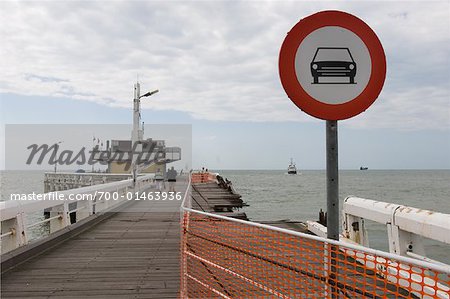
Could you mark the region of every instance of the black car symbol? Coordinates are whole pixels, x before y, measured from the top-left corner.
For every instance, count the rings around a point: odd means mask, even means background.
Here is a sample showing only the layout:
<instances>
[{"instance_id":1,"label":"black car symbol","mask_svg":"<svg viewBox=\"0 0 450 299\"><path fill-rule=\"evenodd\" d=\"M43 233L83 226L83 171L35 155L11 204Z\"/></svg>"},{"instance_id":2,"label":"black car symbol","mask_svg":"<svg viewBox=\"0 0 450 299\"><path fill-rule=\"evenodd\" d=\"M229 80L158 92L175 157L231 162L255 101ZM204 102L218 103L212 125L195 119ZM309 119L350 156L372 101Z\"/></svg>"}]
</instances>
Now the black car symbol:
<instances>
[{"instance_id":1,"label":"black car symbol","mask_svg":"<svg viewBox=\"0 0 450 299\"><path fill-rule=\"evenodd\" d=\"M344 82L344 84L354 84L355 82L356 68L357 70L356 64L348 48L340 48L322 47L317 48L317 49L313 59L311 63L311 71L313 78L313 84L319 84L319 77L349 77L349 82ZM325 83L332 84L338 84L343 82L327 82Z\"/></svg>"}]
</instances>

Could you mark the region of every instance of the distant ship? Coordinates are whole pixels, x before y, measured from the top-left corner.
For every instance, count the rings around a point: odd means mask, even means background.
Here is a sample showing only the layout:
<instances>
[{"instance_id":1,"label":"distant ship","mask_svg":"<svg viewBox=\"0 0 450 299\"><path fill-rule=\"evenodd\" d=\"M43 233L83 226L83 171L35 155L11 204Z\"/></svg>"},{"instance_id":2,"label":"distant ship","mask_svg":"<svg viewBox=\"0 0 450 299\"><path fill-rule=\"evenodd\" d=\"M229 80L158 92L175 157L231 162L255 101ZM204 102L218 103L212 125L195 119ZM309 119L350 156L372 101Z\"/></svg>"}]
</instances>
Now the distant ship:
<instances>
[{"instance_id":1,"label":"distant ship","mask_svg":"<svg viewBox=\"0 0 450 299\"><path fill-rule=\"evenodd\" d=\"M289 165L287 170L288 172L288 174L297 174L297 171L295 163L294 163L292 158L291 157L291 161Z\"/></svg>"},{"instance_id":2,"label":"distant ship","mask_svg":"<svg viewBox=\"0 0 450 299\"><path fill-rule=\"evenodd\" d=\"M368 167L364 167L362 166L361 165L360 170L368 170Z\"/></svg>"}]
</instances>

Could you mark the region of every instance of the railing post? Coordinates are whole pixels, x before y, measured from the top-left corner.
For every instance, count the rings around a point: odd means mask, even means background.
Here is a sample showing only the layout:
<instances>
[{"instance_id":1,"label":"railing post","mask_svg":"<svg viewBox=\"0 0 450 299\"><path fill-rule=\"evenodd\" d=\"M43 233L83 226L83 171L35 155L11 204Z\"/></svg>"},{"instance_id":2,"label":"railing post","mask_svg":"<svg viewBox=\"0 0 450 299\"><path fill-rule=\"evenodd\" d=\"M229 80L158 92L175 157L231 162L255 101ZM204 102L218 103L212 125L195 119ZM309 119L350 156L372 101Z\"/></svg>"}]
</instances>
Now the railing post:
<instances>
[{"instance_id":1,"label":"railing post","mask_svg":"<svg viewBox=\"0 0 450 299\"><path fill-rule=\"evenodd\" d=\"M69 211L69 202L64 202L63 207L63 227L69 226L71 224Z\"/></svg>"},{"instance_id":2,"label":"railing post","mask_svg":"<svg viewBox=\"0 0 450 299\"><path fill-rule=\"evenodd\" d=\"M18 247L21 246L25 245L28 243L28 239L26 227L26 217L24 213L23 212L19 214L18 214L16 220L17 218L17 229L16 233L17 235Z\"/></svg>"},{"instance_id":3,"label":"railing post","mask_svg":"<svg viewBox=\"0 0 450 299\"><path fill-rule=\"evenodd\" d=\"M23 213L20 213L15 216L17 217L3 221L2 220L1 227L1 234L4 235L1 239L1 253L5 253L21 246L26 245L28 241L27 237L26 226L24 221L24 217Z\"/></svg>"},{"instance_id":4,"label":"railing post","mask_svg":"<svg viewBox=\"0 0 450 299\"><path fill-rule=\"evenodd\" d=\"M367 233L365 227L365 223L363 218L348 214L347 215L344 211L343 216L343 233L345 237L365 247L369 247L369 243Z\"/></svg>"},{"instance_id":5,"label":"railing post","mask_svg":"<svg viewBox=\"0 0 450 299\"><path fill-rule=\"evenodd\" d=\"M53 207L51 208L49 217L51 218L56 216L59 215L61 217L50 220L50 233L52 233L63 228L65 226L64 221L63 209L62 205L58 205L60 206Z\"/></svg>"},{"instance_id":6,"label":"railing post","mask_svg":"<svg viewBox=\"0 0 450 299\"><path fill-rule=\"evenodd\" d=\"M180 228L181 232L180 233L181 237L180 248L180 256L181 254L180 261L181 266L180 269L180 298L185 298L187 297L186 290L187 285L186 285L187 263L187 258L185 253L186 249L186 243L187 239L186 232L186 222L185 218L187 217L187 212L184 212L183 207L181 207L180 211L181 215L180 224Z\"/></svg>"},{"instance_id":7,"label":"railing post","mask_svg":"<svg viewBox=\"0 0 450 299\"><path fill-rule=\"evenodd\" d=\"M94 211L94 205L95 207L94 203L96 200L95 195L94 197L93 195L92 200L88 200L88 206L87 204L88 214L89 216L95 214Z\"/></svg>"},{"instance_id":8,"label":"railing post","mask_svg":"<svg viewBox=\"0 0 450 299\"><path fill-rule=\"evenodd\" d=\"M5 220L1 222L1 231L0 231L2 236L0 244L1 249L1 253L7 252L16 248L16 242L15 238L16 228L16 222L17 222L16 218L11 219Z\"/></svg>"},{"instance_id":9,"label":"railing post","mask_svg":"<svg viewBox=\"0 0 450 299\"><path fill-rule=\"evenodd\" d=\"M413 252L422 256L426 256L426 254L423 242L423 238L419 235L402 230L396 225L390 224L388 228L389 248L391 252L400 255L407 256L407 252ZM391 251L391 247L393 247L394 251ZM389 229L390 225L391 232Z\"/></svg>"}]
</instances>

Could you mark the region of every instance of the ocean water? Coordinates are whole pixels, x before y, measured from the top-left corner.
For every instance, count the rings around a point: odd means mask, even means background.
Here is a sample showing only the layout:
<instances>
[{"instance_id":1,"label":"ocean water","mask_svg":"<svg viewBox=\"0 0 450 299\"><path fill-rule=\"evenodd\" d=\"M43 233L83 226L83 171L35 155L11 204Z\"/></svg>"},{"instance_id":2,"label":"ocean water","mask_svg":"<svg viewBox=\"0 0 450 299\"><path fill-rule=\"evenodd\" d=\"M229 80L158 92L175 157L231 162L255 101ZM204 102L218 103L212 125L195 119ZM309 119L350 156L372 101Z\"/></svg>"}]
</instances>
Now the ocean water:
<instances>
[{"instance_id":1,"label":"ocean water","mask_svg":"<svg viewBox=\"0 0 450 299\"><path fill-rule=\"evenodd\" d=\"M236 190L250 206L243 209L251 220L279 220L286 219L302 221L318 219L318 213L320 209L326 210L326 174L324 170L301 170L301 174L295 175L289 175L281 170L214 170L233 182L233 186ZM395 203L450 214L450 170L341 170L340 175L340 198L341 202L350 195L382 201ZM9 200L10 193L39 193L43 192L44 171L0 171L1 200ZM367 220L366 224L371 248L388 250L387 235L385 226ZM425 240L427 256L450 264L450 246L431 240ZM40 235L45 227L40 228L36 227L32 235Z\"/></svg>"},{"instance_id":2,"label":"ocean water","mask_svg":"<svg viewBox=\"0 0 450 299\"><path fill-rule=\"evenodd\" d=\"M326 210L326 172L322 170L301 170L301 174L295 175L288 175L285 171L267 170L217 170L220 174L232 181L235 189L250 206L243 209L251 220L277 220L286 219L302 221L311 220L318 220L318 214L320 209ZM376 200L400 204L450 214L450 170L342 170L339 174L340 196L341 207L344 199L350 195ZM388 247L386 227L371 221L366 221L366 226L368 231L370 247L386 251ZM425 244L427 256L450 264L450 246L431 240L426 239Z\"/></svg>"},{"instance_id":3,"label":"ocean water","mask_svg":"<svg viewBox=\"0 0 450 299\"><path fill-rule=\"evenodd\" d=\"M0 201L5 201L10 199L10 194L19 193L28 194L33 192L38 193L44 193L44 171L0 171Z\"/></svg>"}]
</instances>

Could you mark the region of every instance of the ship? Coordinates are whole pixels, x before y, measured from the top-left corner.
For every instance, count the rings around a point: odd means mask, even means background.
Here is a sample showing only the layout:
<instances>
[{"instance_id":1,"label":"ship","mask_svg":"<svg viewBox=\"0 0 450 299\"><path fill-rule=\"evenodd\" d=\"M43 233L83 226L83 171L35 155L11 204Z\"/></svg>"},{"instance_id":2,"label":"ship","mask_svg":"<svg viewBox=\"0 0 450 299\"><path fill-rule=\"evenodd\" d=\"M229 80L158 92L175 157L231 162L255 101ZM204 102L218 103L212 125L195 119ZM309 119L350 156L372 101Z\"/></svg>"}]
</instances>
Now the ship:
<instances>
[{"instance_id":1,"label":"ship","mask_svg":"<svg viewBox=\"0 0 450 299\"><path fill-rule=\"evenodd\" d=\"M291 157L291 161L287 169L289 175L290 174L297 174L297 169L295 163L294 163L292 158Z\"/></svg>"}]
</instances>

